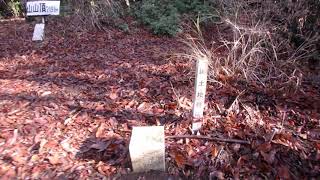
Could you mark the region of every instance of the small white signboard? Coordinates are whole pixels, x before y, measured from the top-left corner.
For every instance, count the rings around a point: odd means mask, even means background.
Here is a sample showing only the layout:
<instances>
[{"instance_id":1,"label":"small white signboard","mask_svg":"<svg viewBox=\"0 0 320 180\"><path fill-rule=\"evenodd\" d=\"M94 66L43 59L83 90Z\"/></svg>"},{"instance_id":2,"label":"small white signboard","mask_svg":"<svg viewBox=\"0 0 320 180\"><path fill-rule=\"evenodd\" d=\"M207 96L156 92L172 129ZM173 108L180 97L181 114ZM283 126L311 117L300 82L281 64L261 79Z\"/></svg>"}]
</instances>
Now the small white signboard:
<instances>
[{"instance_id":1,"label":"small white signboard","mask_svg":"<svg viewBox=\"0 0 320 180\"><path fill-rule=\"evenodd\" d=\"M45 24L43 23L39 24L36 24L34 30L33 34L32 41L42 41L44 38L44 32Z\"/></svg>"},{"instance_id":2,"label":"small white signboard","mask_svg":"<svg viewBox=\"0 0 320 180\"><path fill-rule=\"evenodd\" d=\"M195 93L193 105L193 120L192 129L193 131L197 131L201 128L203 115L205 103L205 99L207 82L208 64L208 59L204 58L197 59L196 74L195 89Z\"/></svg>"},{"instance_id":3,"label":"small white signboard","mask_svg":"<svg viewBox=\"0 0 320 180\"><path fill-rule=\"evenodd\" d=\"M60 11L60 1L29 1L31 2L27 2L27 7L26 5L27 11L27 16L36 16L53 15L59 15Z\"/></svg>"},{"instance_id":4,"label":"small white signboard","mask_svg":"<svg viewBox=\"0 0 320 180\"><path fill-rule=\"evenodd\" d=\"M133 127L129 148L132 165L134 172L146 172L152 170L156 170L165 171L165 145L164 130L164 126L149 126L145 127Z\"/></svg>"}]
</instances>

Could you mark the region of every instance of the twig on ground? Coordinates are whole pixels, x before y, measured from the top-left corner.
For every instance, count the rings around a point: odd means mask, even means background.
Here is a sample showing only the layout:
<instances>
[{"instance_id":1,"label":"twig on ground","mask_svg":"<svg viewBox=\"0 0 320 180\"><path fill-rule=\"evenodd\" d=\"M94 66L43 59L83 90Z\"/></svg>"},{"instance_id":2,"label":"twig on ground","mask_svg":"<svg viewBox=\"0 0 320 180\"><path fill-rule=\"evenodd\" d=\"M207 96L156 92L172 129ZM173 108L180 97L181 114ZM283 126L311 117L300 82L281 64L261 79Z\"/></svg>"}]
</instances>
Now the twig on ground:
<instances>
[{"instance_id":1,"label":"twig on ground","mask_svg":"<svg viewBox=\"0 0 320 180\"><path fill-rule=\"evenodd\" d=\"M175 88L174 88L172 83L170 80L170 84L173 92L177 99L178 104L179 108L181 107L180 96L175 90Z\"/></svg>"},{"instance_id":2,"label":"twig on ground","mask_svg":"<svg viewBox=\"0 0 320 180\"><path fill-rule=\"evenodd\" d=\"M81 110L82 109L74 109L74 110L70 112L69 117L64 120L64 125L67 125L72 122L72 120L78 116L80 114Z\"/></svg>"},{"instance_id":3,"label":"twig on ground","mask_svg":"<svg viewBox=\"0 0 320 180\"><path fill-rule=\"evenodd\" d=\"M8 113L8 117L9 116L13 115L24 110L24 108L25 108L31 104L31 102L28 102L24 104L18 109L16 109Z\"/></svg>"},{"instance_id":4,"label":"twig on ground","mask_svg":"<svg viewBox=\"0 0 320 180\"><path fill-rule=\"evenodd\" d=\"M235 139L219 138L206 136L196 135L178 135L174 136L166 136L166 139L177 139L186 138L197 139L201 139L213 141L218 141L232 143L246 144L250 144L250 142L248 141Z\"/></svg>"}]
</instances>

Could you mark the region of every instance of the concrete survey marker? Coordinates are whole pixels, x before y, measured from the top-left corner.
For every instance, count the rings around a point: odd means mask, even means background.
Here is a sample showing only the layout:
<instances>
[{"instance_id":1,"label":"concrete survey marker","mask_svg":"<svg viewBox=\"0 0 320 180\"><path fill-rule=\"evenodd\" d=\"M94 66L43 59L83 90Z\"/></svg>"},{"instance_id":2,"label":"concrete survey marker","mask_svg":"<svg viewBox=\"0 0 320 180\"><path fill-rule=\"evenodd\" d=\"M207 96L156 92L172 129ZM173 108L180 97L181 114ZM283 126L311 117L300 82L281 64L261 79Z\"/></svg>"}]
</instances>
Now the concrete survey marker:
<instances>
[{"instance_id":1,"label":"concrete survey marker","mask_svg":"<svg viewBox=\"0 0 320 180\"><path fill-rule=\"evenodd\" d=\"M205 100L207 81L208 65L208 59L206 58L199 58L197 61L196 73L195 92L193 106L193 118L192 129L193 131L197 131L201 128L202 124L203 112L204 112Z\"/></svg>"},{"instance_id":2,"label":"concrete survey marker","mask_svg":"<svg viewBox=\"0 0 320 180\"><path fill-rule=\"evenodd\" d=\"M165 171L165 143L164 130L164 126L148 126L144 127L133 127L129 148L132 166L134 172L146 172L152 170L156 170Z\"/></svg>"},{"instance_id":3,"label":"concrete survey marker","mask_svg":"<svg viewBox=\"0 0 320 180\"><path fill-rule=\"evenodd\" d=\"M32 41L43 41L44 37L44 32L45 24L43 23L39 24L36 24L34 30L33 34Z\"/></svg>"}]
</instances>

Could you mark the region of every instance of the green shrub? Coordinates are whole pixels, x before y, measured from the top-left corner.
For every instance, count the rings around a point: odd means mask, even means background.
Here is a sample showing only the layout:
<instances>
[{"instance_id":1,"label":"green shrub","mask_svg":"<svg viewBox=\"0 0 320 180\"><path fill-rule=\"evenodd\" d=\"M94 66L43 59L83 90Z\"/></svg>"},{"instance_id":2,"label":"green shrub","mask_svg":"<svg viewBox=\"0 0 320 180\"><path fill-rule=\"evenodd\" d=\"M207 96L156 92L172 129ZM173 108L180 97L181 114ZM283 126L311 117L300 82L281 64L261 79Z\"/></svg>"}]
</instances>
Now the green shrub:
<instances>
[{"instance_id":1,"label":"green shrub","mask_svg":"<svg viewBox=\"0 0 320 180\"><path fill-rule=\"evenodd\" d=\"M196 0L155 0L144 0L134 3L133 13L141 22L151 28L155 34L164 34L172 36L176 35L176 33L180 31L180 26L181 20L182 15L188 15L191 17L195 18L199 16L206 17L211 17L212 12L214 12L213 5L206 1ZM204 19L208 18L201 18Z\"/></svg>"},{"instance_id":2,"label":"green shrub","mask_svg":"<svg viewBox=\"0 0 320 180\"><path fill-rule=\"evenodd\" d=\"M19 16L23 13L22 6L20 0L11 0L8 4L14 16Z\"/></svg>"},{"instance_id":3,"label":"green shrub","mask_svg":"<svg viewBox=\"0 0 320 180\"><path fill-rule=\"evenodd\" d=\"M144 24L148 26L152 29L154 33L159 34L163 34L174 35L178 32L179 26L178 28L179 16L177 9L171 4L167 2L164 2L156 0L147 0L145 1L138 2L135 4L134 11L134 15Z\"/></svg>"},{"instance_id":4,"label":"green shrub","mask_svg":"<svg viewBox=\"0 0 320 180\"><path fill-rule=\"evenodd\" d=\"M23 11L22 5L20 0L0 0L0 16L6 17L17 16L15 17L23 15L24 12Z\"/></svg>"}]
</instances>

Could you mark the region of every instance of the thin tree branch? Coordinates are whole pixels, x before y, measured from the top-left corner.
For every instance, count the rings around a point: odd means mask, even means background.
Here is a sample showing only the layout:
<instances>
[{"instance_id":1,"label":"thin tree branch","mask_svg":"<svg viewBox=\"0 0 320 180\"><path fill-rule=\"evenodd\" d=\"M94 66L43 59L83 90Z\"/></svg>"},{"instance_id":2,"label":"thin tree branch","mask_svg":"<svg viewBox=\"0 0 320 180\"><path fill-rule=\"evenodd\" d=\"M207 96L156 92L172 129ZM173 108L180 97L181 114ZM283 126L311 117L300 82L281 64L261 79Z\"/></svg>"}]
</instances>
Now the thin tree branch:
<instances>
[{"instance_id":1,"label":"thin tree branch","mask_svg":"<svg viewBox=\"0 0 320 180\"><path fill-rule=\"evenodd\" d=\"M234 139L218 138L205 136L197 135L178 135L174 136L166 136L167 139L178 139L185 138L198 139L202 139L212 141L218 141L232 143L246 144L250 144L250 142L249 141Z\"/></svg>"}]
</instances>

